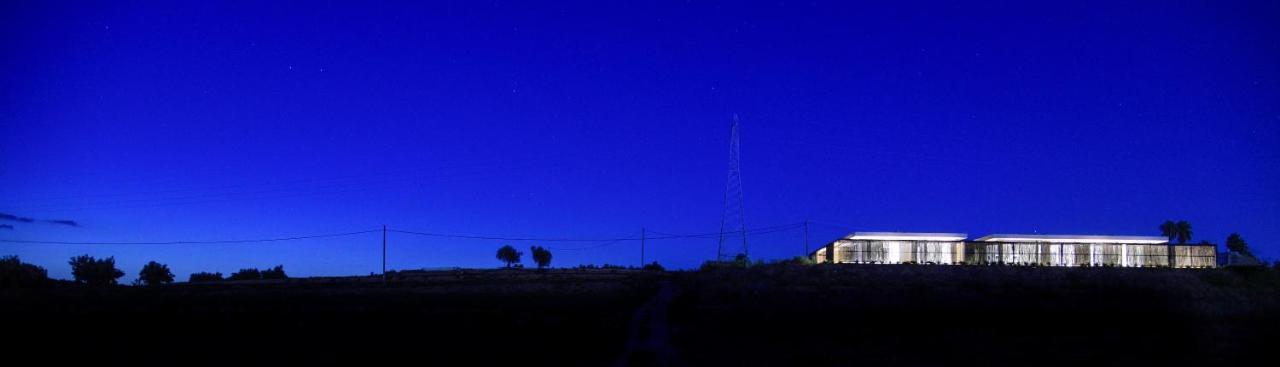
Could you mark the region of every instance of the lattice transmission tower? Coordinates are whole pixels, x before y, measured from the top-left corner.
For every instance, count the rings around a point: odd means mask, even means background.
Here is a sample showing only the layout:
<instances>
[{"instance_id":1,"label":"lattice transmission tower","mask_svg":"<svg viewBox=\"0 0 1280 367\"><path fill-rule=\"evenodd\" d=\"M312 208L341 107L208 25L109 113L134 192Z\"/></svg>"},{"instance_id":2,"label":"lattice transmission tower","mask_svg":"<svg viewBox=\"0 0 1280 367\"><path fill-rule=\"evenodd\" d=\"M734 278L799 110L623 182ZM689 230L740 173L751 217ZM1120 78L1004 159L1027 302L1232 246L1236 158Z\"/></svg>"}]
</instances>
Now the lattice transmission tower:
<instances>
[{"instance_id":1,"label":"lattice transmission tower","mask_svg":"<svg viewBox=\"0 0 1280 367\"><path fill-rule=\"evenodd\" d=\"M749 255L746 235L745 212L743 205L743 196L740 167L739 146L739 123L738 116L734 113L732 122L729 146L729 161L722 216L721 229L719 235L717 257L717 261L727 261L734 260L737 255L741 254L745 256ZM740 237L741 248L733 244L738 239L734 237Z\"/></svg>"}]
</instances>

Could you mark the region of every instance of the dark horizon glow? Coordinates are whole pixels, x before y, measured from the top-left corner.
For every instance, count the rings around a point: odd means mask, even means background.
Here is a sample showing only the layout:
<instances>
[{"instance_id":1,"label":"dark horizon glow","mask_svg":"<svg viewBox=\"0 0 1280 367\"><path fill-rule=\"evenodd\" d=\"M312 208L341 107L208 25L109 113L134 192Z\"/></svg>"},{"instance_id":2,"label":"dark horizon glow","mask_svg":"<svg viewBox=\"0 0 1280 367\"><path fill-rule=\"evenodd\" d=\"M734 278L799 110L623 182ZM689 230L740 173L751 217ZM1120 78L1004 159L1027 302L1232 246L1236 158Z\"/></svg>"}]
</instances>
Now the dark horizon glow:
<instances>
[{"instance_id":1,"label":"dark horizon glow","mask_svg":"<svg viewBox=\"0 0 1280 367\"><path fill-rule=\"evenodd\" d=\"M810 220L810 249L852 231L1151 235L1164 220L1187 220L1193 224L1194 240L1218 243L1238 231L1264 259L1280 258L1280 148L1280 5L1274 2L1094 3L853 5L844 3L750 4L692 1L630 4L507 2L470 4L260 2L138 3L8 2L0 6L0 183L0 214L0 239L78 242L214 241L380 230L353 236L244 244L121 245L0 244L0 255L15 255L69 279L68 258L75 255L114 256L128 282L148 260L168 264L182 281L192 272L284 265L290 275L357 275L380 271L381 225L404 231L538 238L622 238L715 232L719 229L731 114L739 114L746 225L755 229ZM637 242L509 241L389 234L389 269L502 266L493 253L508 242L527 254L533 244L555 249L553 265L604 264L639 265ZM646 257L671 268L691 268L715 256L716 238L647 240ZM754 258L779 259L802 254L803 232L789 229L749 237Z\"/></svg>"}]
</instances>

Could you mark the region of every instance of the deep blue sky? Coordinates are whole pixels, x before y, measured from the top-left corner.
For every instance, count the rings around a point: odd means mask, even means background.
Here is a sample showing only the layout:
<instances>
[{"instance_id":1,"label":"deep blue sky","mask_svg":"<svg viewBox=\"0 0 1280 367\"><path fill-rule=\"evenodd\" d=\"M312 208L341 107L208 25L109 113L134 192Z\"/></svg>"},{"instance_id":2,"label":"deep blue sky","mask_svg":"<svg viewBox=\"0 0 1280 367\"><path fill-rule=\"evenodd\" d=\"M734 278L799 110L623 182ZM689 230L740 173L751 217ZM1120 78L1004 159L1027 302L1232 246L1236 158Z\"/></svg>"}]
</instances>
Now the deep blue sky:
<instances>
[{"instance_id":1,"label":"deep blue sky","mask_svg":"<svg viewBox=\"0 0 1280 367\"><path fill-rule=\"evenodd\" d=\"M462 2L458 4L223 2L38 2L4 2L0 18L0 212L37 220L0 230L2 239L70 241L153 241L243 239L358 231L386 225L405 230L495 235L605 238L637 236L642 227L667 233L710 233L719 229L731 114L741 115L742 169L748 227L762 227L811 219L814 246L853 230L1154 235L1164 219L1188 219L1198 239L1221 243L1229 232L1240 232L1264 258L1280 257L1280 148L1280 3L1205 2L976 4L957 2L880 5L834 3L640 2L631 5ZM130 281L147 260L165 262L184 280L188 273L284 264L292 275L366 274L379 269L379 233L343 238L249 245L3 245L0 251L45 267L56 277L70 277L66 258L83 253L115 257ZM493 253L504 241L440 239L391 234L391 268L498 266ZM715 239L650 241L647 256L673 267L691 267L715 255ZM638 262L635 242L620 242L585 250L556 250L555 265ZM793 230L750 238L755 257L782 258L802 253L802 232ZM524 251L532 244L561 248L590 247L597 243L513 242ZM73 219L79 228L39 221Z\"/></svg>"}]
</instances>

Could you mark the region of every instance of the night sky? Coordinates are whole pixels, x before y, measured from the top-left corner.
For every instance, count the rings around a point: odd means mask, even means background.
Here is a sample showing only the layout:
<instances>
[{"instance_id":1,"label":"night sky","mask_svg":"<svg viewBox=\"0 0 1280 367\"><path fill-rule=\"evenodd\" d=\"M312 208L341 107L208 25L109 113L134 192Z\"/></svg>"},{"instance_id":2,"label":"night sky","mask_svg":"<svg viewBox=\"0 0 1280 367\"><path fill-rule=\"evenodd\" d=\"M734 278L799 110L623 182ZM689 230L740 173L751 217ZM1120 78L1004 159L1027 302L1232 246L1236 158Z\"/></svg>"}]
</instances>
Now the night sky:
<instances>
[{"instance_id":1,"label":"night sky","mask_svg":"<svg viewBox=\"0 0 1280 367\"><path fill-rule=\"evenodd\" d=\"M810 221L811 247L852 231L1155 235L1164 219L1189 220L1194 238L1221 244L1230 232L1239 232L1264 259L1280 258L1280 41L1280 2L1016 3L978 5L958 2L877 5L836 3L640 2L631 5L474 2L431 4L276 2L5 2L0 6L0 214L0 239L84 242L153 242L273 238L381 229L494 236L601 239L719 231L725 184L731 115L741 116L741 167L747 227L758 228ZM344 237L263 243L186 245L44 245L0 243L0 252L45 267L54 277L69 278L69 256L114 256L129 282L147 260L166 262L182 281L192 272L284 265L290 275L354 275L380 271L380 231ZM506 242L527 253L531 244L555 248L553 266L639 263L638 243L474 240L389 234L389 269L500 266L493 253ZM670 267L693 267L717 254L714 238L648 241L646 257ZM803 230L792 229L749 237L753 258L777 259L802 255Z\"/></svg>"}]
</instances>

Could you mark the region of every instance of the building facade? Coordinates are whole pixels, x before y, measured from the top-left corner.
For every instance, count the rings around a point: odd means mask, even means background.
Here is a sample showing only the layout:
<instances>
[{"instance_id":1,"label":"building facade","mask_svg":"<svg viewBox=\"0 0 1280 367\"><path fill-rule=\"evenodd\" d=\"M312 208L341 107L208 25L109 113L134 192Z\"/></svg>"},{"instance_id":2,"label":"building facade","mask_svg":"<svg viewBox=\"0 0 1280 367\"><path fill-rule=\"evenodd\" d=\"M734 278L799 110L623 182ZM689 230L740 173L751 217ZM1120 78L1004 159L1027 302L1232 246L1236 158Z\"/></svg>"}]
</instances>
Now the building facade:
<instances>
[{"instance_id":1,"label":"building facade","mask_svg":"<svg viewBox=\"0 0 1280 367\"><path fill-rule=\"evenodd\" d=\"M916 263L949 264L962 263L965 255L965 234L953 233L907 233L885 232L858 232L837 240L818 250L814 254L816 262L885 264Z\"/></svg>"},{"instance_id":2,"label":"building facade","mask_svg":"<svg viewBox=\"0 0 1280 367\"><path fill-rule=\"evenodd\" d=\"M968 241L965 233L857 232L831 242L810 254L814 261L820 263L988 265L1131 267L1207 268L1216 266L1216 247L1212 245L1171 245L1164 237L1131 236L993 234Z\"/></svg>"}]
</instances>

